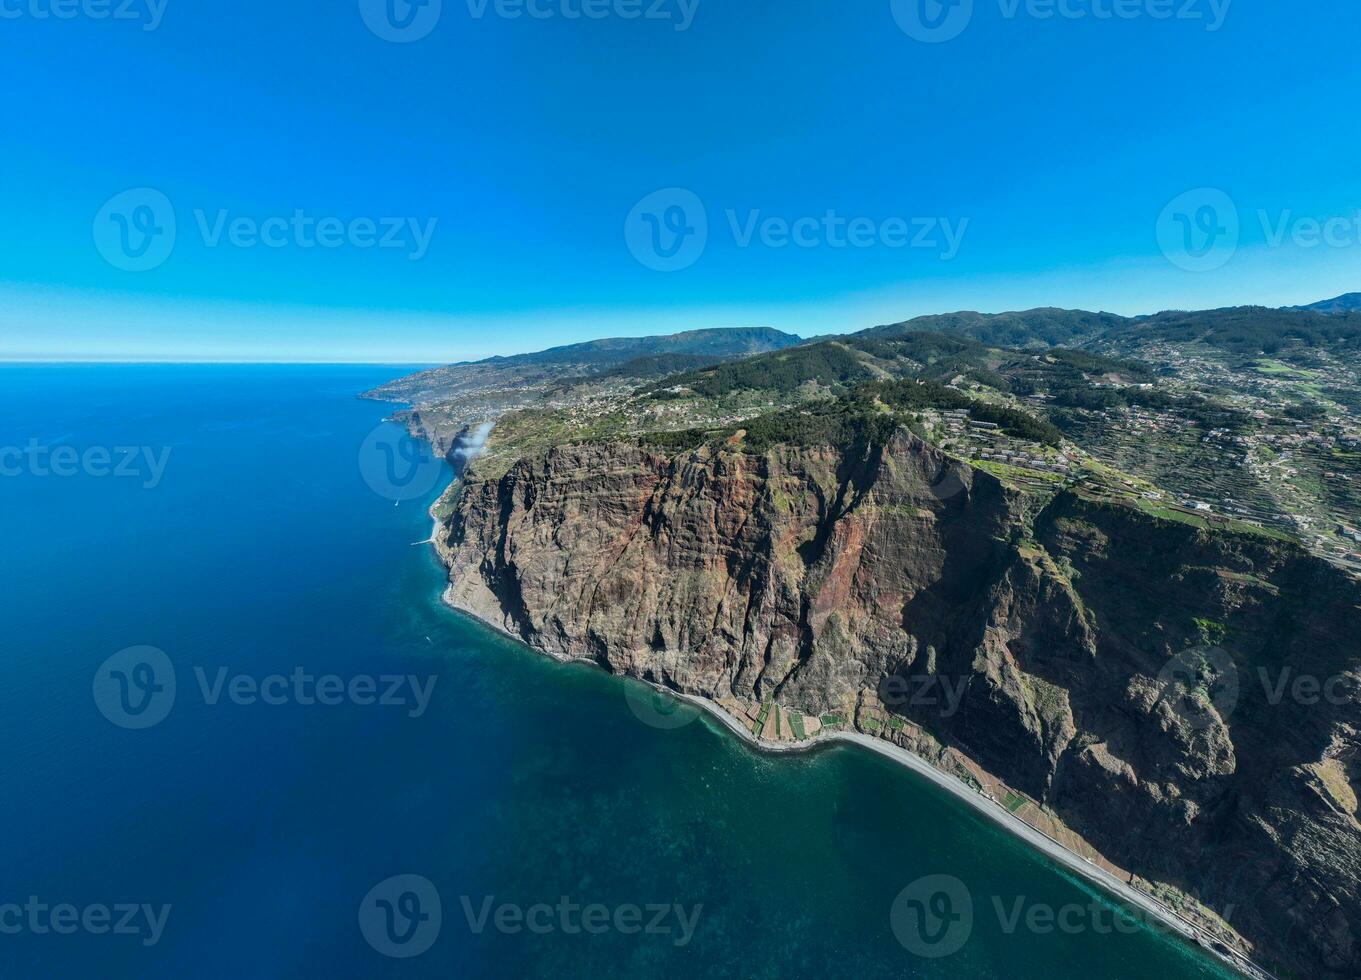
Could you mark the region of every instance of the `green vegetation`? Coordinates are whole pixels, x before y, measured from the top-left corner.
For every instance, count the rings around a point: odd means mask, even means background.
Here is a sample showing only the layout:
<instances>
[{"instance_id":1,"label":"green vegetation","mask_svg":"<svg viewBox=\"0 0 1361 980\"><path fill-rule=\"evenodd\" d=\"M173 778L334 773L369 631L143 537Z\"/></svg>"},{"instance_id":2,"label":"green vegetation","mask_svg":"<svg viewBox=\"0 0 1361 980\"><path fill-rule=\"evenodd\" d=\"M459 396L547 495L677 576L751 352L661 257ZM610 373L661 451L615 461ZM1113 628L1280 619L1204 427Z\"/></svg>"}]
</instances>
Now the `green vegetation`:
<instances>
[{"instance_id":1,"label":"green vegetation","mask_svg":"<svg viewBox=\"0 0 1361 980\"><path fill-rule=\"evenodd\" d=\"M762 416L741 424L746 433L742 446L745 451L760 454L777 445L827 445L865 450L883 444L891 434L895 426L894 419L879 412L867 410L863 403L844 399L831 402L817 402L804 409L793 409ZM736 428L724 434L735 434Z\"/></svg>"},{"instance_id":2,"label":"green vegetation","mask_svg":"<svg viewBox=\"0 0 1361 980\"><path fill-rule=\"evenodd\" d=\"M604 339L554 348L543 351L448 365L400 378L369 393L372 397L430 405L436 402L473 395L481 403L542 383L557 388L570 379L582 379L607 373L630 361L639 361L657 355L686 355L712 363L732 358L790 347L801 342L798 337L768 328L737 328L733 329L703 329L663 336ZM699 364L687 359L671 370L692 369Z\"/></svg>"},{"instance_id":3,"label":"green vegetation","mask_svg":"<svg viewBox=\"0 0 1361 980\"><path fill-rule=\"evenodd\" d=\"M828 445L865 451L884 444L900 424L921 434L917 416L922 409L965 410L977 421L994 423L1007 435L1052 446L1060 445L1063 436L1057 428L1023 411L985 402L934 381L875 381L859 385L840 398L813 401L797 407L766 414L725 429L709 431L696 429L648 433L639 438L643 444L677 452L690 450L711 441L730 439L739 432L745 433L740 447L746 452L760 454L777 445Z\"/></svg>"},{"instance_id":4,"label":"green vegetation","mask_svg":"<svg viewBox=\"0 0 1361 980\"><path fill-rule=\"evenodd\" d=\"M1325 397L1354 414L1361 413L1361 389L1336 387L1327 387L1322 390Z\"/></svg>"},{"instance_id":5,"label":"green vegetation","mask_svg":"<svg viewBox=\"0 0 1361 980\"><path fill-rule=\"evenodd\" d=\"M1181 345L1197 343L1252 357L1274 356L1286 349L1302 347L1354 350L1361 346L1361 313L1342 311L1333 316L1310 310L1284 310L1259 307L1244 307L1210 311L1170 311L1143 318L1127 318L1112 314L1076 310L1044 309L989 315L971 312L927 316L866 332L873 338L890 337L908 332L931 331L960 336L989 346L1029 349L1085 345L1097 341L1133 343L1154 342Z\"/></svg>"},{"instance_id":6,"label":"green vegetation","mask_svg":"<svg viewBox=\"0 0 1361 980\"><path fill-rule=\"evenodd\" d=\"M1277 529L1264 527L1242 521L1201 515L1159 502L1136 498L1128 502L1149 515L1160 519L1187 525L1204 531L1219 530L1239 535L1261 537L1280 542L1296 543L1293 537Z\"/></svg>"},{"instance_id":7,"label":"green vegetation","mask_svg":"<svg viewBox=\"0 0 1361 980\"><path fill-rule=\"evenodd\" d=\"M544 408L527 409L508 413L499 419L492 439L483 455L478 457L474 465L479 476L486 478L504 473L517 460L531 453L566 444L615 439L627 430L627 419L620 409L612 406L607 410L588 419L572 419L559 410Z\"/></svg>"},{"instance_id":8,"label":"green vegetation","mask_svg":"<svg viewBox=\"0 0 1361 980\"><path fill-rule=\"evenodd\" d=\"M1261 373L1268 375L1274 375L1292 377L1303 379L1311 379L1316 377L1316 372L1299 369L1274 359L1265 358L1257 361L1254 365L1255 369Z\"/></svg>"},{"instance_id":9,"label":"green vegetation","mask_svg":"<svg viewBox=\"0 0 1361 980\"><path fill-rule=\"evenodd\" d=\"M825 342L775 352L668 377L653 389L652 396L658 398L676 397L670 389L684 388L706 398L716 399L739 391L764 390L789 394L811 381L825 387L842 387L873 377L870 371L844 344Z\"/></svg>"},{"instance_id":10,"label":"green vegetation","mask_svg":"<svg viewBox=\"0 0 1361 980\"><path fill-rule=\"evenodd\" d=\"M1294 537L1276 528L1266 527L1231 519L1224 522L1224 528L1236 534L1265 537L1281 542L1298 543Z\"/></svg>"},{"instance_id":11,"label":"green vegetation","mask_svg":"<svg viewBox=\"0 0 1361 980\"><path fill-rule=\"evenodd\" d=\"M652 432L643 434L639 438L640 444L670 452L687 452L704 445L711 437L711 433L701 429L686 429L688 430Z\"/></svg>"},{"instance_id":12,"label":"green vegetation","mask_svg":"<svg viewBox=\"0 0 1361 980\"><path fill-rule=\"evenodd\" d=\"M969 340L938 333L912 332L897 336L889 337L847 338L848 344L882 361L889 362L905 359L917 367L912 373L934 380L949 380L958 375L973 375L981 383L1005 390L1005 379L991 371L988 366L992 352L985 346Z\"/></svg>"},{"instance_id":13,"label":"green vegetation","mask_svg":"<svg viewBox=\"0 0 1361 980\"><path fill-rule=\"evenodd\" d=\"M1305 421L1322 419L1327 416L1327 411L1319 404L1312 402L1303 402L1285 407L1284 415L1292 420Z\"/></svg>"},{"instance_id":14,"label":"green vegetation","mask_svg":"<svg viewBox=\"0 0 1361 980\"><path fill-rule=\"evenodd\" d=\"M1052 446L1060 445L1063 434L1050 423L1042 421L1023 411L985 402L935 382L906 380L894 382L876 382L856 388L856 394L862 397L873 397L897 411L910 411L931 408L942 410L967 410L972 418L978 421L996 424L1009 435Z\"/></svg>"},{"instance_id":15,"label":"green vegetation","mask_svg":"<svg viewBox=\"0 0 1361 980\"><path fill-rule=\"evenodd\" d=\"M1254 357L1264 354L1271 357L1292 346L1353 349L1361 345L1361 317L1355 314L1332 316L1306 311L1285 311L1255 306L1213 311L1163 313L1140 324L1137 330L1149 338L1176 344L1201 343L1232 352Z\"/></svg>"},{"instance_id":16,"label":"green vegetation","mask_svg":"<svg viewBox=\"0 0 1361 980\"><path fill-rule=\"evenodd\" d=\"M601 378L648 378L712 366L716 360L713 356L681 353L665 353L634 358L597 376Z\"/></svg>"},{"instance_id":17,"label":"green vegetation","mask_svg":"<svg viewBox=\"0 0 1361 980\"><path fill-rule=\"evenodd\" d=\"M1202 530L1208 530L1210 526L1209 519L1158 502L1141 499L1134 501L1137 507L1152 516L1165 520L1189 525Z\"/></svg>"},{"instance_id":18,"label":"green vegetation","mask_svg":"<svg viewBox=\"0 0 1361 980\"><path fill-rule=\"evenodd\" d=\"M991 315L969 312L919 317L906 323L875 328L870 335L889 336L906 332L929 331L960 335L989 346L1019 348L1051 347L1070 345L1090 340L1116 330L1126 329L1132 321L1118 315L1048 308Z\"/></svg>"},{"instance_id":19,"label":"green vegetation","mask_svg":"<svg viewBox=\"0 0 1361 980\"><path fill-rule=\"evenodd\" d=\"M1226 624L1208 619L1194 618L1193 623L1200 641L1202 645L1218 646L1224 642L1228 633L1228 628Z\"/></svg>"},{"instance_id":20,"label":"green vegetation","mask_svg":"<svg viewBox=\"0 0 1361 980\"><path fill-rule=\"evenodd\" d=\"M447 521L456 509L462 486L461 481L457 481L448 488L431 509L432 516L438 521Z\"/></svg>"},{"instance_id":21,"label":"green vegetation","mask_svg":"<svg viewBox=\"0 0 1361 980\"><path fill-rule=\"evenodd\" d=\"M1152 381L1156 376L1155 371L1148 365L1138 361L1107 357L1087 351L1075 349L1056 348L1045 354L1045 359L1059 365L1077 370L1090 375L1117 375L1140 382Z\"/></svg>"},{"instance_id":22,"label":"green vegetation","mask_svg":"<svg viewBox=\"0 0 1361 980\"><path fill-rule=\"evenodd\" d=\"M975 468L991 474L1009 486L1032 484L1050 484L1057 486L1065 482L1066 478L1060 474L1027 469L995 461L971 459L967 461Z\"/></svg>"},{"instance_id":23,"label":"green vegetation","mask_svg":"<svg viewBox=\"0 0 1361 980\"><path fill-rule=\"evenodd\" d=\"M764 729L765 723L772 706L771 702L764 702L754 724L754 728L753 733L759 738Z\"/></svg>"}]
</instances>

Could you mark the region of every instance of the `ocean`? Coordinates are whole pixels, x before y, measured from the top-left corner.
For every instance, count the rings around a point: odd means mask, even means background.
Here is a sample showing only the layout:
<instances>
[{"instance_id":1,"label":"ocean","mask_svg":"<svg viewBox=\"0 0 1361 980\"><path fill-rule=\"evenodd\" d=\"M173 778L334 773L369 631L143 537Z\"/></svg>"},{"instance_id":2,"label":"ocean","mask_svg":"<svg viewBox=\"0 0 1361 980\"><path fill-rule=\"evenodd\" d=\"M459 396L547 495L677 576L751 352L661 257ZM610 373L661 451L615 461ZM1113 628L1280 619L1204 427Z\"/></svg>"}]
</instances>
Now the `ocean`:
<instances>
[{"instance_id":1,"label":"ocean","mask_svg":"<svg viewBox=\"0 0 1361 980\"><path fill-rule=\"evenodd\" d=\"M1203 978L1230 976L1200 952L1150 926L921 778L851 745L784 757L757 754L710 718L587 666L556 664L440 605L443 574L430 549L427 508L450 477L442 464L423 463L383 417L393 407L355 399L358 392L405 372L395 366L12 365L0 366L0 632L4 645L0 750L0 978L614 977Z\"/></svg>"}]
</instances>

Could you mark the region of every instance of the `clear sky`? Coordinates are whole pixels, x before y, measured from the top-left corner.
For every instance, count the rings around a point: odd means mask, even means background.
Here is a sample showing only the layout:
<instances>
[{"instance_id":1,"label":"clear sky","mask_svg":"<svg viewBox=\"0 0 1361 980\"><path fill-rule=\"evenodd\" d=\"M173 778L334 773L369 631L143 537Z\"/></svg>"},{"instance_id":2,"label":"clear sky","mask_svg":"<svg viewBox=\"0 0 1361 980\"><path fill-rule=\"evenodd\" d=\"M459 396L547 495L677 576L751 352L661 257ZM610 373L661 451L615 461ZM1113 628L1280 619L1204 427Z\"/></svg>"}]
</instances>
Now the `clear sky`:
<instances>
[{"instance_id":1,"label":"clear sky","mask_svg":"<svg viewBox=\"0 0 1361 980\"><path fill-rule=\"evenodd\" d=\"M0 358L450 361L597 337L759 324L811 336L952 309L1000 310L1052 305L1140 313L1175 307L1303 303L1361 288L1361 128L1356 123L1361 5L1344 0L951 0L550 0L232 0L0 0ZM1218 250L1206 257L1185 235L1217 235Z\"/></svg>"}]
</instances>

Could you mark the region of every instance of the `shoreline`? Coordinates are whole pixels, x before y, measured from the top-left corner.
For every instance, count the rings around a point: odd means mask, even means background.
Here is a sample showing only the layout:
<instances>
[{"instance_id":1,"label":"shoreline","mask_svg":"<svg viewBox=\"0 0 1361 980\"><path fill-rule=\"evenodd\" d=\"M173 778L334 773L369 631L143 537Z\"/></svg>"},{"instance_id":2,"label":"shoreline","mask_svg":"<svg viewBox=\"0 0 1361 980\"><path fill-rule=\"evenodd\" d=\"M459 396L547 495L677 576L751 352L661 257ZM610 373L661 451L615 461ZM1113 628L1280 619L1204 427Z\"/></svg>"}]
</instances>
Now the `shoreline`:
<instances>
[{"instance_id":1,"label":"shoreline","mask_svg":"<svg viewBox=\"0 0 1361 980\"><path fill-rule=\"evenodd\" d=\"M452 586L447 580L450 565L440 533L444 524L434 511L459 484L455 478L431 506L430 515L434 523L430 542L447 575L439 600L443 606L515 642L519 646L561 664L585 664L608 675L644 684L665 695L696 706L748 748L766 755L804 754L838 744L855 745L889 760L918 775L1063 868L1073 872L1126 905L1145 912L1144 922L1152 931L1173 934L1236 973L1252 980L1279 980L1271 972L1230 947L1153 896L1126 883L1007 811L1000 803L975 790L898 745L858 731L822 732L799 743L772 743L757 736L718 703L706 697L681 692L656 683L613 673L593 658L561 655L535 647L504 627L456 604L451 598ZM1149 918L1167 928L1159 929L1150 925Z\"/></svg>"},{"instance_id":2,"label":"shoreline","mask_svg":"<svg viewBox=\"0 0 1361 980\"><path fill-rule=\"evenodd\" d=\"M684 694L650 682L643 682L657 690L701 708L750 748L767 755L809 753L838 743L854 745L881 756L917 774L1062 867L1068 869L1125 904L1137 907L1169 929L1153 931L1172 932L1238 973L1259 980L1275 980L1274 976L1259 966L1234 954L1221 952L1222 944L1149 894L1133 887L1008 812L996 801L969 787L898 745L859 731L848 731L821 733L797 744L771 743L757 737L717 703L701 696Z\"/></svg>"}]
</instances>

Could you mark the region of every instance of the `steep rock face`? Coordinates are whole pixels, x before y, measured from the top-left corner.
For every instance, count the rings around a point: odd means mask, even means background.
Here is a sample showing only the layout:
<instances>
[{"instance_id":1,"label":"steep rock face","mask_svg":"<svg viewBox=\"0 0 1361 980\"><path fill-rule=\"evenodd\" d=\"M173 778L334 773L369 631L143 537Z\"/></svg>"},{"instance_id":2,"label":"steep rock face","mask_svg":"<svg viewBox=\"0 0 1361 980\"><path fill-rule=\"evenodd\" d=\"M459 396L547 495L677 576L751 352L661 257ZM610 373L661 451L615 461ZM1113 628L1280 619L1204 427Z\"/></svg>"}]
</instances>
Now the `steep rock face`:
<instances>
[{"instance_id":1,"label":"steep rock face","mask_svg":"<svg viewBox=\"0 0 1361 980\"><path fill-rule=\"evenodd\" d=\"M1142 877L1193 894L1217 910L1271 962L1325 976L1361 975L1360 757L1361 589L1342 573L1287 544L1212 534L1156 520L1128 507L1062 494L1044 508L901 431L884 446L853 450L778 447L759 457L707 448L673 457L634 446L570 446L519 463L499 480L467 482L442 547L451 568L449 601L557 656L588 656L609 669L719 700L795 705L812 715L870 705L909 721L1047 807L1107 857ZM1315 699L1309 679L1332 686Z\"/></svg>"}]
</instances>

